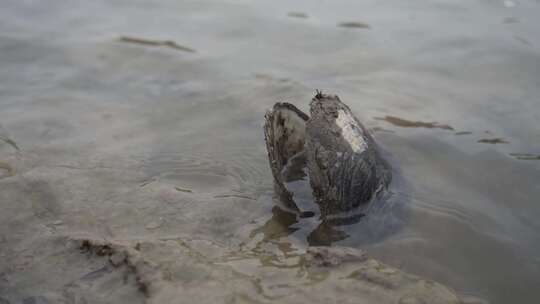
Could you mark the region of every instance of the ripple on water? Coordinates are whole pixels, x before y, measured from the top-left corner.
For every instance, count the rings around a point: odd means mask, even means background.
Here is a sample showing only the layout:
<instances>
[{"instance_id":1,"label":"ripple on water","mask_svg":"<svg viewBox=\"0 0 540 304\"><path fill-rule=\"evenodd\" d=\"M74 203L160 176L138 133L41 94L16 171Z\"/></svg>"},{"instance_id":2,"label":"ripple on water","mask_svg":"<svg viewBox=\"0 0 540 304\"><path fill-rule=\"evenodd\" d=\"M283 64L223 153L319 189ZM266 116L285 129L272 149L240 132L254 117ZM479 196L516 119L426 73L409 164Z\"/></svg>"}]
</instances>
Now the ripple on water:
<instances>
[{"instance_id":1,"label":"ripple on water","mask_svg":"<svg viewBox=\"0 0 540 304\"><path fill-rule=\"evenodd\" d=\"M215 157L208 155L189 155L170 153L161 153L149 159L144 166L150 180L157 180L164 181L173 185L180 191L209 195L213 197L234 197L256 199L260 191L267 190L272 186L268 185L266 162L260 155L251 154L247 151L241 155L237 155L229 159L225 156Z\"/></svg>"},{"instance_id":2,"label":"ripple on water","mask_svg":"<svg viewBox=\"0 0 540 304\"><path fill-rule=\"evenodd\" d=\"M436 217L442 217L452 219L450 220L461 222L462 224L471 225L474 223L472 215L465 209L459 207L459 205L454 202L445 200L438 198L433 198L423 197L419 195L410 195L411 207L417 210L416 212L421 213L427 213L432 215Z\"/></svg>"}]
</instances>

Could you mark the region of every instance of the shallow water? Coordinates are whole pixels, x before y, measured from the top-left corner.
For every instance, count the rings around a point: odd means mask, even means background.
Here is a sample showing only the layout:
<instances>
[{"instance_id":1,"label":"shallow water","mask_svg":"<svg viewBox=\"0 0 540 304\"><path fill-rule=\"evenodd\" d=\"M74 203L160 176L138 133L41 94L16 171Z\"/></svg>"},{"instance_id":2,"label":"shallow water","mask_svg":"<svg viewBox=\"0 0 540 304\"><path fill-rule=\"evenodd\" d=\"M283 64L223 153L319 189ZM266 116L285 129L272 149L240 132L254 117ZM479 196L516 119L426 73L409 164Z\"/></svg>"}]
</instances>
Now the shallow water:
<instances>
[{"instance_id":1,"label":"shallow water","mask_svg":"<svg viewBox=\"0 0 540 304\"><path fill-rule=\"evenodd\" d=\"M310 244L343 245L366 249L370 255L400 269L445 283L460 294L483 298L493 303L535 303L540 294L540 223L540 170L540 49L539 22L540 2L532 0L512 1L273 1L84 1L12 1L0 3L0 298L16 303L32 297L53 299L91 297L79 287L110 270L84 275L102 268L97 261L83 259L65 247L61 237L90 236L103 239L152 241L178 238L216 242L230 248L249 248L250 256L268 268L276 267L266 253L293 257ZM315 218L298 219L274 207L272 184L262 133L263 113L277 101L291 101L305 111L316 88L338 95L373 133L396 172L390 202L391 214L337 227L320 226ZM136 289L120 289L122 279L120 275L93 289L125 302L142 301ZM292 278L263 280L262 294L278 297ZM165 250L155 254L165 260L175 255ZM191 278L200 274L195 270L187 272Z\"/></svg>"}]
</instances>

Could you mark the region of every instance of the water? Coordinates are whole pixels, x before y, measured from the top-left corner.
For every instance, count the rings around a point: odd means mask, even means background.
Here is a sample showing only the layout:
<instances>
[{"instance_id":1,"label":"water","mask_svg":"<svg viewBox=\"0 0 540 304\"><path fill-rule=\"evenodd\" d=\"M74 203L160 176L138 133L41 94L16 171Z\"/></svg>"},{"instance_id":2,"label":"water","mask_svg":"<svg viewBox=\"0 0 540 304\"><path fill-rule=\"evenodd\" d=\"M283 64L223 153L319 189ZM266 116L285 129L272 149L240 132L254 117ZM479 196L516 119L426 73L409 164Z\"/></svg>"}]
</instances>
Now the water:
<instances>
[{"instance_id":1,"label":"water","mask_svg":"<svg viewBox=\"0 0 540 304\"><path fill-rule=\"evenodd\" d=\"M94 290L124 302L141 301L141 296L118 277L109 277L111 284L90 288L80 276L103 266L66 247L64 239L90 236L103 239L155 241L178 238L214 242L226 248L249 248L250 255L271 269L273 264L264 259L268 253L293 257L311 242L365 248L371 256L409 272L430 278L452 287L461 295L471 295L496 303L535 303L540 293L540 223L540 185L540 49L539 22L540 2L532 0L512 1L257 1L114 1L2 1L0 14L0 296L16 303L33 296L52 299L92 297L83 290ZM390 225L369 225L364 221L337 229L318 226L316 219L297 219L273 207L271 178L262 133L263 113L277 101L291 101L305 111L316 88L338 94L375 136L399 176L392 188L392 202L404 209ZM278 290L266 287L298 284L289 277L279 282L263 279L261 293L280 297ZM164 251L155 256L174 260L172 252ZM94 275L118 275L106 269ZM192 269L190 278L203 273Z\"/></svg>"}]
</instances>

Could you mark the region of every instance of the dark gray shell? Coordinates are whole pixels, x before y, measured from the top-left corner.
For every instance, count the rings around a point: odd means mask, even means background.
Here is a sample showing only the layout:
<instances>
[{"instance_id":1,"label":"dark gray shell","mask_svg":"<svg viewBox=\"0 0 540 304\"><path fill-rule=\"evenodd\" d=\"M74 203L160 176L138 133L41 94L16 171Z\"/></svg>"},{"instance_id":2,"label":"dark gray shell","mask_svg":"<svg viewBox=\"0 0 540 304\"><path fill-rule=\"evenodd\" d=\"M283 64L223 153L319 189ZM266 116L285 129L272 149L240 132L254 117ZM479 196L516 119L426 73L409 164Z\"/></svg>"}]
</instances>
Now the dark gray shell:
<instances>
[{"instance_id":1,"label":"dark gray shell","mask_svg":"<svg viewBox=\"0 0 540 304\"><path fill-rule=\"evenodd\" d=\"M314 198L319 206L322 216L326 217L348 211L370 202L379 194L386 190L391 180L391 171L389 165L380 155L375 141L346 105L336 96L325 95L318 93L310 103L310 117L289 103L278 103L266 114L265 136L276 192L287 206L296 210L292 193L286 188L284 170L291 160L300 158L305 161Z\"/></svg>"}]
</instances>

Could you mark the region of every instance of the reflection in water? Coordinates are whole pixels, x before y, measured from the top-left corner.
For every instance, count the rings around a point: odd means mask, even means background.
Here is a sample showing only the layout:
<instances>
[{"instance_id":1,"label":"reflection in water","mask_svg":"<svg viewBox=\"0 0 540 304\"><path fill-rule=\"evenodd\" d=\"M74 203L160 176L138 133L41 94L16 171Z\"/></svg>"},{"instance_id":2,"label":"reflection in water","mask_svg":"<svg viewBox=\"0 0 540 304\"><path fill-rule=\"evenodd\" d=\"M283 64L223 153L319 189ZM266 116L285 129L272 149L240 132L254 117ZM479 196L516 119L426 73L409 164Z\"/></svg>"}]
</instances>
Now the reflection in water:
<instances>
[{"instance_id":1,"label":"reflection in water","mask_svg":"<svg viewBox=\"0 0 540 304\"><path fill-rule=\"evenodd\" d=\"M257 239L258 235L262 234L262 239L258 240L255 245L251 250L260 261L262 265L277 267L288 267L291 265L282 265L282 263L278 261L278 256L294 257L296 249L291 243L288 237L300 229L299 227L291 227L298 222L296 214L285 211L275 205L272 209L272 217L261 226L251 231L250 236L251 239Z\"/></svg>"},{"instance_id":2,"label":"reflection in water","mask_svg":"<svg viewBox=\"0 0 540 304\"><path fill-rule=\"evenodd\" d=\"M377 242L397 232L402 226L406 219L405 196L397 196L390 192L378 196L368 203L346 212L323 217L317 204L314 199L307 171L305 155L301 153L289 159L281 172L282 178L288 191L293 194L294 203L299 208L298 212L284 210L278 206L274 206L272 210L272 217L261 227L251 232L251 238L262 232L264 236L260 243L271 242L289 242L288 239L277 241L283 237L294 238L311 246L329 246L337 242L345 241L354 244L367 244ZM394 169L394 187L404 183L399 170Z\"/></svg>"},{"instance_id":3,"label":"reflection in water","mask_svg":"<svg viewBox=\"0 0 540 304\"><path fill-rule=\"evenodd\" d=\"M263 236L255 247L262 248L266 244L280 244L284 242L288 244L293 239L302 244L313 246L330 246L337 243L345 245L349 244L357 246L377 243L397 233L402 229L408 218L408 210L405 205L408 198L406 194L391 195L379 201L375 201L348 214L329 219L321 220L319 211L315 216L305 217L301 214L287 211L278 206L272 207L272 217L261 226L253 230L250 234L250 239L255 239L257 235L262 234ZM312 200L311 204L316 205Z\"/></svg>"},{"instance_id":4,"label":"reflection in water","mask_svg":"<svg viewBox=\"0 0 540 304\"><path fill-rule=\"evenodd\" d=\"M119 38L120 43L121 42L150 46L159 46L168 47L177 50L181 51L194 53L196 52L194 49L180 45L173 41L167 40L164 41L160 40L153 40L141 38L123 36Z\"/></svg>"},{"instance_id":5,"label":"reflection in water","mask_svg":"<svg viewBox=\"0 0 540 304\"><path fill-rule=\"evenodd\" d=\"M487 139L487 138L485 139L481 139L476 142L480 143L495 144L505 144L510 143L502 138L493 138Z\"/></svg>"},{"instance_id":6,"label":"reflection in water","mask_svg":"<svg viewBox=\"0 0 540 304\"><path fill-rule=\"evenodd\" d=\"M322 222L319 226L308 235L307 240L310 246L328 246L332 245L332 243L346 239L349 235L345 231L341 231L331 224L326 222Z\"/></svg>"},{"instance_id":7,"label":"reflection in water","mask_svg":"<svg viewBox=\"0 0 540 304\"><path fill-rule=\"evenodd\" d=\"M277 206L272 207L272 217L262 226L252 231L250 236L252 237L259 233L263 233L263 240L274 240L291 234L299 229L291 227L292 225L297 223L297 219L295 214L288 212L283 210Z\"/></svg>"},{"instance_id":8,"label":"reflection in water","mask_svg":"<svg viewBox=\"0 0 540 304\"><path fill-rule=\"evenodd\" d=\"M367 209L361 206L357 209L359 210L354 210L351 213L344 217L327 217L325 220L327 225L328 224L334 226L343 226L352 225L358 223L365 215L366 217L366 213L362 213L361 210Z\"/></svg>"},{"instance_id":9,"label":"reflection in water","mask_svg":"<svg viewBox=\"0 0 540 304\"><path fill-rule=\"evenodd\" d=\"M275 205L272 209L272 216L265 224L251 232L250 237L254 238L257 234L262 233L263 237L259 244L270 243L283 243L279 241L282 238L287 237L300 230L305 230L299 235L307 235L306 239L309 246L330 246L332 243L343 240L349 236L346 232L339 229L338 226L330 222L317 220L310 218L306 219L294 213L286 211ZM314 222L319 223L313 231L309 231L313 225ZM356 222L352 221L347 224L353 224ZM360 217L358 217L356 223L359 221Z\"/></svg>"},{"instance_id":10,"label":"reflection in water","mask_svg":"<svg viewBox=\"0 0 540 304\"><path fill-rule=\"evenodd\" d=\"M387 116L383 117L375 117L375 119L385 121L393 125L401 127L410 128L435 128L447 130L455 130L451 126L438 124L437 122L432 122L412 121L403 119L398 117L392 116Z\"/></svg>"}]
</instances>

